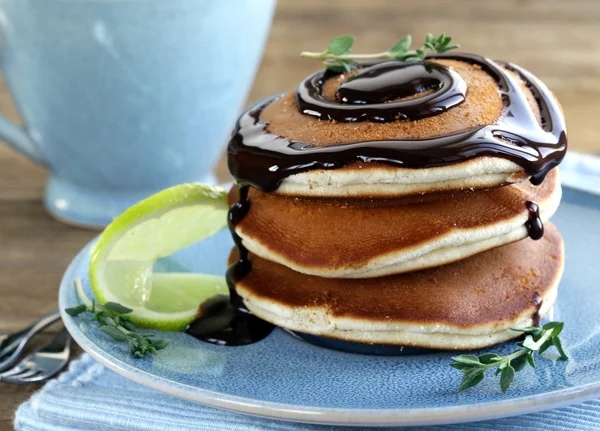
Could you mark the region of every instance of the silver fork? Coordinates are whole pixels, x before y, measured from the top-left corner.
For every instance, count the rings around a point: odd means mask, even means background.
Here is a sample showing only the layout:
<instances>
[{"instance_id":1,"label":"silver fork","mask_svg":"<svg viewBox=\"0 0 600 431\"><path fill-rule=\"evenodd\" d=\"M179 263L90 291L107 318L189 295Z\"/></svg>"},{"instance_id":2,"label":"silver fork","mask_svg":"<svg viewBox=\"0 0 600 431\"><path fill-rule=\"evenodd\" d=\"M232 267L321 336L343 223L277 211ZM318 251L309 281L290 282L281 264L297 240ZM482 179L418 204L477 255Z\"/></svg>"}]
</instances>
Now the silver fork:
<instances>
[{"instance_id":1,"label":"silver fork","mask_svg":"<svg viewBox=\"0 0 600 431\"><path fill-rule=\"evenodd\" d=\"M15 333L6 335L0 335L0 372L1 372L11 367L17 360L31 338L39 332L60 319L60 314L58 310L56 310L51 313L23 329Z\"/></svg>"},{"instance_id":2,"label":"silver fork","mask_svg":"<svg viewBox=\"0 0 600 431\"><path fill-rule=\"evenodd\" d=\"M16 384L26 384L43 381L52 377L62 370L69 360L71 348L71 338L67 330L63 328L54 338L51 342L26 357L11 369L0 374L0 382L4 382Z\"/></svg>"}]
</instances>

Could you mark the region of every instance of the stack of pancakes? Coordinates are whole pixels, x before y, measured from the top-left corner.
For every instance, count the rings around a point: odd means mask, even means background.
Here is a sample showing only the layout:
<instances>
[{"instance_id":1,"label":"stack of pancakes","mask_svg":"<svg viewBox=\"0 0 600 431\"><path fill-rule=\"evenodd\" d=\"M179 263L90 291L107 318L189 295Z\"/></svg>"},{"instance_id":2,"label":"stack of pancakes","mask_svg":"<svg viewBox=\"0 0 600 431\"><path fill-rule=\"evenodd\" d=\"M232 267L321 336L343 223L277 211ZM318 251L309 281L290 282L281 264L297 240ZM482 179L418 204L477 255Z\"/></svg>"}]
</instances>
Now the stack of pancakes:
<instances>
[{"instance_id":1,"label":"stack of pancakes","mask_svg":"<svg viewBox=\"0 0 600 431\"><path fill-rule=\"evenodd\" d=\"M230 145L229 165L239 184L249 184L247 213L232 226L251 262L251 269L235 281L235 289L249 311L262 319L289 330L356 342L447 349L477 348L499 343L520 335L509 328L535 325L553 307L563 267L563 242L556 228L547 222L557 209L562 195L557 169L547 169L545 180L538 187L527 181L533 174L512 159L491 155L479 155L437 165L407 168L389 163L358 160L333 169L320 166L285 175L273 190L256 186L257 182L241 176L244 154ZM459 73L469 88L463 103L439 114L415 121L369 122L343 122L314 117L298 109L294 91L262 104L258 120L265 125L264 138L276 143L301 142L322 148L388 140L420 141L501 123L506 111L501 87L486 70L467 61L452 59L433 60ZM542 128L545 110L523 77L510 70L509 75L518 83L530 111ZM348 76L330 76L322 87L324 97L334 101L336 89ZM240 199L237 187L228 194L232 206ZM230 255L231 265L241 257L237 248Z\"/></svg>"}]
</instances>

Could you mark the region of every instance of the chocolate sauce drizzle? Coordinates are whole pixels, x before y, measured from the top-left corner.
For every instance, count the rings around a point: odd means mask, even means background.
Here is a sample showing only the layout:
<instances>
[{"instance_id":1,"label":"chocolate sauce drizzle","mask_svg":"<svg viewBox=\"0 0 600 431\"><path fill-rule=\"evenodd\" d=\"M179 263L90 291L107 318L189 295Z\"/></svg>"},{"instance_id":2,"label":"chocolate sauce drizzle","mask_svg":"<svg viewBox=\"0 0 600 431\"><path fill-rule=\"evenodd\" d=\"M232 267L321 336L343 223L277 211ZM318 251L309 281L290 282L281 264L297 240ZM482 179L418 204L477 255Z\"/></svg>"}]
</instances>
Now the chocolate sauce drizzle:
<instances>
[{"instance_id":1,"label":"chocolate sauce drizzle","mask_svg":"<svg viewBox=\"0 0 600 431\"><path fill-rule=\"evenodd\" d=\"M540 312L543 304L543 300L541 296L537 294L533 297L533 301L536 306L536 310L532 316L532 326L540 326L541 317Z\"/></svg>"},{"instance_id":2,"label":"chocolate sauce drizzle","mask_svg":"<svg viewBox=\"0 0 600 431\"><path fill-rule=\"evenodd\" d=\"M336 92L336 101L327 100L322 93L322 85L335 74L327 70L317 72L301 83L297 90L296 100L299 111L318 118L346 122L370 121L379 122L388 122L398 120L416 120L431 116L434 113L442 113L464 101L467 89L466 83L458 73L440 64L431 62L411 63L395 61L376 64L372 63L363 63L360 70L340 85ZM409 100L396 100L428 91L432 89L431 93Z\"/></svg>"},{"instance_id":3,"label":"chocolate sauce drizzle","mask_svg":"<svg viewBox=\"0 0 600 431\"><path fill-rule=\"evenodd\" d=\"M248 184L265 192L274 191L287 176L315 169L335 169L354 162L374 162L406 168L423 168L449 165L484 156L505 158L521 166L530 176L532 184L540 184L548 172L560 163L566 151L567 144L565 124L559 105L545 85L534 76L516 65L499 63L483 57L468 54L436 55L436 57L463 61L478 65L495 79L500 89L504 106L501 117L493 124L445 136L422 140L393 140L360 142L323 147L291 140L266 131L267 124L261 121L261 113L277 96L258 103L243 114L238 121L228 148L228 163L230 171L239 184ZM347 116L346 107L359 110L357 118L368 114L369 104L337 104L330 102L323 111L314 110L323 118L333 115ZM527 84L539 105L543 122L539 124L518 81L504 67L519 75ZM439 109L427 104L427 96L410 99L423 104L418 108L410 108L432 116L441 113ZM298 94L302 95L310 89L312 76L299 85ZM407 67L395 69L395 73L412 70ZM354 93L351 100L360 100L361 96ZM378 84L384 87L389 84Z\"/></svg>"},{"instance_id":4,"label":"chocolate sauce drizzle","mask_svg":"<svg viewBox=\"0 0 600 431\"><path fill-rule=\"evenodd\" d=\"M527 229L530 238L534 240L538 240L542 238L544 234L544 226L539 213L539 207L537 203L532 201L526 201L526 207L528 211L528 220L525 225Z\"/></svg>"},{"instance_id":5,"label":"chocolate sauce drizzle","mask_svg":"<svg viewBox=\"0 0 600 431\"><path fill-rule=\"evenodd\" d=\"M228 215L228 225L236 246L239 251L239 258L227 271L226 278L229 290L229 298L222 296L214 298L201 305L201 316L189 325L185 332L197 338L212 344L234 346L251 344L263 339L271 333L274 328L272 324L252 315L245 306L242 299L236 292L235 284L248 274L251 269L251 262L248 258L248 250L243 246L242 241L235 231L235 227L245 216L249 210L250 204L248 197L248 186L239 187L239 200L231 206Z\"/></svg>"}]
</instances>

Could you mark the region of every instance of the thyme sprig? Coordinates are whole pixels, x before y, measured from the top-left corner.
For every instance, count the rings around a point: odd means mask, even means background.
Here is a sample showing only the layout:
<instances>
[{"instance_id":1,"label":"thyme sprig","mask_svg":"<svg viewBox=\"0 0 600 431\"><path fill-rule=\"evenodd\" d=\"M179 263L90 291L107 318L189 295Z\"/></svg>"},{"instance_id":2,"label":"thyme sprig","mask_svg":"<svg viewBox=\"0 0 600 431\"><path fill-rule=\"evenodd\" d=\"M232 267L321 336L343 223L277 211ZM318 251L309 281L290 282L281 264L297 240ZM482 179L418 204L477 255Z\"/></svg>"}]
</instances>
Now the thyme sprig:
<instances>
[{"instance_id":1,"label":"thyme sprig","mask_svg":"<svg viewBox=\"0 0 600 431\"><path fill-rule=\"evenodd\" d=\"M458 389L459 392L475 386L482 381L487 370L495 368L495 375L500 374L500 388L504 394L513 382L515 378L515 373L522 370L528 365L534 368L536 367L534 357L535 353L541 354L553 345L560 354L560 359L567 360L568 358L562 346L559 336L564 326L564 322L550 322L541 327L510 328L514 331L522 332L527 335L524 340L515 344L521 348L504 357L494 353L487 353L479 356L469 355L462 355L451 358L455 361L449 365L463 372L463 377Z\"/></svg>"},{"instance_id":2,"label":"thyme sprig","mask_svg":"<svg viewBox=\"0 0 600 431\"><path fill-rule=\"evenodd\" d=\"M164 349L170 344L171 340L167 339L155 338L154 334L138 332L138 329L128 315L134 310L114 302L107 302L102 305L88 299L82 289L80 281L76 280L76 285L77 291L82 303L74 307L66 308L65 312L72 316L78 316L87 313L91 315L90 320L95 321L99 324L99 330L111 337L116 342L126 342L132 355L139 358L145 357L148 353L156 355L158 351Z\"/></svg>"},{"instance_id":3,"label":"thyme sprig","mask_svg":"<svg viewBox=\"0 0 600 431\"><path fill-rule=\"evenodd\" d=\"M352 71L358 61L385 59L413 62L423 61L428 53L441 53L461 47L457 44L451 44L452 37L448 36L443 33L436 38L430 33L428 33L423 44L416 49L409 49L412 43L412 39L411 35L407 35L397 42L387 51L369 54L355 54L351 51L356 39L352 36L339 36L331 40L327 48L320 52L302 52L301 57L321 60L327 69L339 73L348 72Z\"/></svg>"}]
</instances>

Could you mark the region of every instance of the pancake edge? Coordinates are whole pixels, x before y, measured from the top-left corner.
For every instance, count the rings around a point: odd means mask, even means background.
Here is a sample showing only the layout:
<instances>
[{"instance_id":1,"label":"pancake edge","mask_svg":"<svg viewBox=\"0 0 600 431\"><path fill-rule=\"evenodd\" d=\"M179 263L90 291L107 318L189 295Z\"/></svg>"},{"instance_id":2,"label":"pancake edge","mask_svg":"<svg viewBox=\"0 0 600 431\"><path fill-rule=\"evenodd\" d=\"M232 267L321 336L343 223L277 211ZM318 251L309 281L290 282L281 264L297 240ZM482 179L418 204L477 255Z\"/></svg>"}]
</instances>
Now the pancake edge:
<instances>
[{"instance_id":1,"label":"pancake edge","mask_svg":"<svg viewBox=\"0 0 600 431\"><path fill-rule=\"evenodd\" d=\"M450 350L478 349L501 343L518 337L522 334L509 328L532 326L534 322L532 316L535 311L530 309L526 310L513 320L494 323L492 331L484 331L484 324L474 328L460 328L448 325L437 325L421 323L403 324L376 323L367 320L335 319L335 323L328 321L319 308L299 307L294 310L286 308L286 316L281 315L282 307L278 306L271 300L262 300L248 291L240 284L237 289L249 311L262 319L289 330L330 338L369 344L381 344ZM556 300L559 282L562 275L564 264L561 268L551 286L542 298L542 307L539 312L541 319L550 312ZM359 323L365 326L361 329L352 328Z\"/></svg>"},{"instance_id":2,"label":"pancake edge","mask_svg":"<svg viewBox=\"0 0 600 431\"><path fill-rule=\"evenodd\" d=\"M530 178L520 166L513 162L499 157L491 157L485 156L445 166L414 169L390 166L384 164L372 163L365 169L350 165L339 169L317 169L289 176L283 180L279 187L274 193L292 197L402 197L435 192L483 189L516 183Z\"/></svg>"},{"instance_id":3,"label":"pancake edge","mask_svg":"<svg viewBox=\"0 0 600 431\"><path fill-rule=\"evenodd\" d=\"M285 266L297 272L327 278L372 278L403 273L430 268L458 261L493 248L499 247L526 238L528 234L525 224L528 219L528 214L524 213L492 226L486 226L476 229L455 230L434 239L397 252L391 252L373 258L361 264L353 264L345 267L329 268L299 265L291 259L275 252L252 238L246 235L241 227L236 227L236 232L242 239L243 245L252 253L262 258ZM548 222L559 206L562 196L562 191L558 170L556 170L556 187L549 198L543 202L538 202L540 210L540 217L543 223Z\"/></svg>"}]
</instances>

